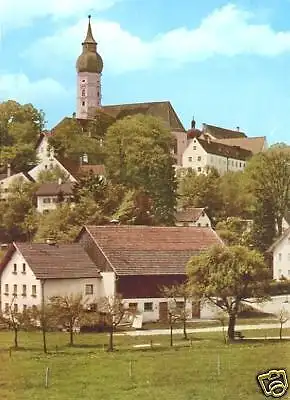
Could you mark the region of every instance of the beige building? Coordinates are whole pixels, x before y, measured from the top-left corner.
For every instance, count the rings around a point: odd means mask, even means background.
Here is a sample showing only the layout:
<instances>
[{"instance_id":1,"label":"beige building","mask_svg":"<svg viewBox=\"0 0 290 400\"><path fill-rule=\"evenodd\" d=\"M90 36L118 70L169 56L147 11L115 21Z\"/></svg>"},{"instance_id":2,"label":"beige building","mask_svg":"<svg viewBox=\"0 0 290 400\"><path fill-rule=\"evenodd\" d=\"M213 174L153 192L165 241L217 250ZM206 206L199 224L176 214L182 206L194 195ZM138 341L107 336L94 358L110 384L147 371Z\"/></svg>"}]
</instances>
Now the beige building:
<instances>
[{"instance_id":1,"label":"beige building","mask_svg":"<svg viewBox=\"0 0 290 400\"><path fill-rule=\"evenodd\" d=\"M188 208L181 210L178 211L175 216L176 223L174 224L177 226L186 226L207 227L211 227L211 222L206 212L206 208L198 208L188 207Z\"/></svg>"},{"instance_id":2,"label":"beige building","mask_svg":"<svg viewBox=\"0 0 290 400\"><path fill-rule=\"evenodd\" d=\"M74 183L70 182L65 183L61 183L61 180L57 183L45 183L41 185L38 189L35 194L37 199L37 212L45 214L55 209L59 203L68 202L66 203L71 203L73 194L73 189Z\"/></svg>"}]
</instances>

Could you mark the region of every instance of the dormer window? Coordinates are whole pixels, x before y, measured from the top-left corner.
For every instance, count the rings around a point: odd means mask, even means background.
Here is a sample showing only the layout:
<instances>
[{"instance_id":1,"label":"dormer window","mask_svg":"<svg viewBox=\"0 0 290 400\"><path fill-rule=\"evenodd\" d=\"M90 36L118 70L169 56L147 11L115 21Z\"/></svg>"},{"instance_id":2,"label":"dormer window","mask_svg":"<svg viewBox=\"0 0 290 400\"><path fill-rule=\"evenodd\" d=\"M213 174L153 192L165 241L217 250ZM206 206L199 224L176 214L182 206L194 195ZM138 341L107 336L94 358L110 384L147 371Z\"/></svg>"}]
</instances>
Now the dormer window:
<instances>
[{"instance_id":1,"label":"dormer window","mask_svg":"<svg viewBox=\"0 0 290 400\"><path fill-rule=\"evenodd\" d=\"M85 97L86 93L85 89L82 89L81 94L82 97Z\"/></svg>"}]
</instances>

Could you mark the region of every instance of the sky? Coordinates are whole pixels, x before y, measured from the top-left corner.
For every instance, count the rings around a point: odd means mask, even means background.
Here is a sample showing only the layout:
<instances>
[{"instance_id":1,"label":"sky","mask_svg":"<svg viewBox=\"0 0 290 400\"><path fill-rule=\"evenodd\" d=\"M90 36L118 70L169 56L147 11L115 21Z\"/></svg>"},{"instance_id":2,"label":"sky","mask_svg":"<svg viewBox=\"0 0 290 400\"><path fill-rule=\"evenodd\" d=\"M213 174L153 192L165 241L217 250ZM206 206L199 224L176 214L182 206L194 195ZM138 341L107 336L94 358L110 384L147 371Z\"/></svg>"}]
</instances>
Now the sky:
<instances>
[{"instance_id":1,"label":"sky","mask_svg":"<svg viewBox=\"0 0 290 400\"><path fill-rule=\"evenodd\" d=\"M249 136L267 136L269 143L284 141L290 144L290 0L237 0L233 2L217 0L45 0L0 0L0 101L12 99L22 103L30 103L44 110L48 128L52 127L65 116L71 116L76 107L76 60L81 52L81 44L86 34L88 13L92 15L92 27L104 65L102 80L102 101L103 105L166 100L171 102L185 127L189 128L193 115L199 128L204 123L234 129L238 126Z\"/></svg>"}]
</instances>

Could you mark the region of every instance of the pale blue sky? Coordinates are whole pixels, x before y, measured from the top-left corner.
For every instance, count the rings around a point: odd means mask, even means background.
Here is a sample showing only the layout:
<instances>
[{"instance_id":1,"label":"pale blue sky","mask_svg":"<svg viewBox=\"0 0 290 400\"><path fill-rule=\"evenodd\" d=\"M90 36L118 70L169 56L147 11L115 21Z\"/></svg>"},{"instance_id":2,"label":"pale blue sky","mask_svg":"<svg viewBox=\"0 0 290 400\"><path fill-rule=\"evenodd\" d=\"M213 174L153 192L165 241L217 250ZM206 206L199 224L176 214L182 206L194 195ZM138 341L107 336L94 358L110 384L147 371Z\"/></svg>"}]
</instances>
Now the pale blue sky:
<instances>
[{"instance_id":1,"label":"pale blue sky","mask_svg":"<svg viewBox=\"0 0 290 400\"><path fill-rule=\"evenodd\" d=\"M113 104L148 101L170 100L185 127L189 127L193 113L199 127L204 122L229 128L238 126L250 136L266 135L270 143L280 141L289 142L290 82L290 0L239 0L232 2L217 0L60 0L0 0L1 41L0 54L0 101L14 99L20 102L31 102L45 111L48 128L67 115L71 115L75 111L76 83L75 61L81 50L81 43L85 35L88 13L92 14L94 35L104 61L103 84L103 104Z\"/></svg>"}]
</instances>

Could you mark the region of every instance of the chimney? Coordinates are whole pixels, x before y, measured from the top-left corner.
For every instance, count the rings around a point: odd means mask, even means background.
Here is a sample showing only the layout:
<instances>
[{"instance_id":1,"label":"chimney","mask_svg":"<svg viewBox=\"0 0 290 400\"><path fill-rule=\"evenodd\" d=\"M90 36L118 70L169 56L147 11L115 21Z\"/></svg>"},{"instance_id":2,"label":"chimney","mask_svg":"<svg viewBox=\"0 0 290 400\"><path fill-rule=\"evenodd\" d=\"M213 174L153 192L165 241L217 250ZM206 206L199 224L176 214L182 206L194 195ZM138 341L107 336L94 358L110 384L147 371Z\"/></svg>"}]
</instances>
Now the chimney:
<instances>
[{"instance_id":1,"label":"chimney","mask_svg":"<svg viewBox=\"0 0 290 400\"><path fill-rule=\"evenodd\" d=\"M238 125L236 128L237 133L238 132L240 131L240 127Z\"/></svg>"},{"instance_id":2,"label":"chimney","mask_svg":"<svg viewBox=\"0 0 290 400\"><path fill-rule=\"evenodd\" d=\"M196 122L193 115L191 123L191 129L195 129L196 125Z\"/></svg>"},{"instance_id":3,"label":"chimney","mask_svg":"<svg viewBox=\"0 0 290 400\"><path fill-rule=\"evenodd\" d=\"M7 177L10 177L11 175L11 164L9 164L11 163L7 164Z\"/></svg>"}]
</instances>

